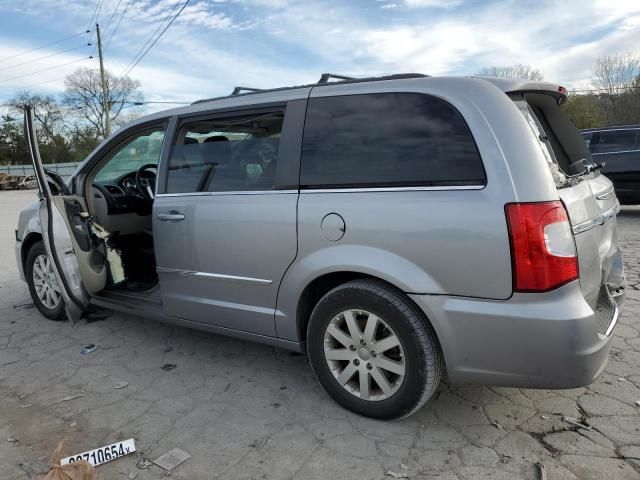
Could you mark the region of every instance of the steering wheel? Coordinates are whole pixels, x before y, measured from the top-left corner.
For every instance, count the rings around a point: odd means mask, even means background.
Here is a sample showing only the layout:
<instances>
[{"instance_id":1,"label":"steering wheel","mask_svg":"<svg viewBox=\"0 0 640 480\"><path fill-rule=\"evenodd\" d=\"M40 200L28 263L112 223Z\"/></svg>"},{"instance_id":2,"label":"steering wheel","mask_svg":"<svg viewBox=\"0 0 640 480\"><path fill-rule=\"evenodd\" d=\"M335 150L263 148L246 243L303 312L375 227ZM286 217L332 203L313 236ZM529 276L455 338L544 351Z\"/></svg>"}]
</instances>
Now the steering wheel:
<instances>
[{"instance_id":1,"label":"steering wheel","mask_svg":"<svg viewBox=\"0 0 640 480\"><path fill-rule=\"evenodd\" d=\"M143 172L153 169L157 171L157 164L145 164L140 167L136 172L135 177L135 182L138 189L146 200L153 200L155 197L155 185L156 173L148 172L153 175L143 175Z\"/></svg>"}]
</instances>

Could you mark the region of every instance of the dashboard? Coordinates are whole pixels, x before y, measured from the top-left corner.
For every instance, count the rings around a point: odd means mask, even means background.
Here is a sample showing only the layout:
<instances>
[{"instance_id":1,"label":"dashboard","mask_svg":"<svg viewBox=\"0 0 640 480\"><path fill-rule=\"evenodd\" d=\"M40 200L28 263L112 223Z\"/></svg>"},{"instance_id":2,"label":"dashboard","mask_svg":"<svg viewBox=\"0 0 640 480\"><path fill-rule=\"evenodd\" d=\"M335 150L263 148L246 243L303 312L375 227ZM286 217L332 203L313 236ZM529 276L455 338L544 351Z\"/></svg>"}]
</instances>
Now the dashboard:
<instances>
[{"instance_id":1,"label":"dashboard","mask_svg":"<svg viewBox=\"0 0 640 480\"><path fill-rule=\"evenodd\" d=\"M106 203L108 215L115 215L129 213L135 213L139 215L150 215L153 201L142 194L135 180L136 173L132 172L120 177L115 183L93 183L94 195L97 200L103 199ZM152 181L156 181L153 173L147 172L142 172L142 175Z\"/></svg>"}]
</instances>

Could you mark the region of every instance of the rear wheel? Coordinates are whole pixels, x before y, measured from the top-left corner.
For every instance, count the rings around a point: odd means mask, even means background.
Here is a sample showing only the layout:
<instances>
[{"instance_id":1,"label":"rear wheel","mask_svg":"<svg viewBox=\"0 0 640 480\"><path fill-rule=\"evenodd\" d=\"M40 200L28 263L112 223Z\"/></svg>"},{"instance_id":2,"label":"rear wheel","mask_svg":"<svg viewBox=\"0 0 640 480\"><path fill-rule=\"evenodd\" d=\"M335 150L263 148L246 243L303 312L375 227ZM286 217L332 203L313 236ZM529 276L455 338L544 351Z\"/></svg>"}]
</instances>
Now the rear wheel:
<instances>
[{"instance_id":1,"label":"rear wheel","mask_svg":"<svg viewBox=\"0 0 640 480\"><path fill-rule=\"evenodd\" d=\"M43 244L40 240L32 246L27 256L25 268L25 272L30 293L33 300L39 311L46 317L52 320L64 320L66 316L65 313L65 306L60 287L58 284L54 270L53 261L48 256Z\"/></svg>"},{"instance_id":2,"label":"rear wheel","mask_svg":"<svg viewBox=\"0 0 640 480\"><path fill-rule=\"evenodd\" d=\"M441 354L434 334L426 319L402 293L381 282L366 280L356 280L337 287L326 294L318 303L312 313L307 334L307 346L311 364L320 382L334 400L354 412L375 418L386 419L407 416L419 409L434 393L440 381L442 366Z\"/></svg>"}]
</instances>

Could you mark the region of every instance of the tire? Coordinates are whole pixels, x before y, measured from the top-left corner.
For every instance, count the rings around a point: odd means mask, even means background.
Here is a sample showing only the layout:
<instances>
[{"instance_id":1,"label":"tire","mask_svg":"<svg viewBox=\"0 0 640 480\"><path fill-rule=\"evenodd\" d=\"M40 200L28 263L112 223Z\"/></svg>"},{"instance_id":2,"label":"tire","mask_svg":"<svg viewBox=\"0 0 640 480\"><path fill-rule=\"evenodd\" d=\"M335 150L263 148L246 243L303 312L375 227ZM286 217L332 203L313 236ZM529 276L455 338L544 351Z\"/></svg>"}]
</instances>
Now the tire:
<instances>
[{"instance_id":1,"label":"tire","mask_svg":"<svg viewBox=\"0 0 640 480\"><path fill-rule=\"evenodd\" d=\"M423 406L436 390L439 384L443 367L442 355L434 332L428 321L403 293L380 281L362 279L351 281L333 289L322 297L312 312L307 331L307 349L311 365L319 381L332 398L343 407L365 416L380 419L393 419L409 416ZM353 332L360 341L352 342L347 337L354 338ZM370 322L377 326L366 329ZM376 348L386 350L376 353Z\"/></svg>"},{"instance_id":2,"label":"tire","mask_svg":"<svg viewBox=\"0 0 640 480\"><path fill-rule=\"evenodd\" d=\"M25 273L30 294L36 306L42 315L54 321L61 321L66 319L65 305L64 300L61 295L57 297L59 301L54 301L56 293L54 290L44 301L38 295L37 277L41 277L36 269L38 268L42 271L42 263L38 263L36 268L36 262L41 261L45 258L51 262L46 252L43 242L39 241L32 246L28 253L25 266ZM53 285L57 288L57 281L46 285ZM49 302L49 306L44 303L45 301Z\"/></svg>"}]
</instances>

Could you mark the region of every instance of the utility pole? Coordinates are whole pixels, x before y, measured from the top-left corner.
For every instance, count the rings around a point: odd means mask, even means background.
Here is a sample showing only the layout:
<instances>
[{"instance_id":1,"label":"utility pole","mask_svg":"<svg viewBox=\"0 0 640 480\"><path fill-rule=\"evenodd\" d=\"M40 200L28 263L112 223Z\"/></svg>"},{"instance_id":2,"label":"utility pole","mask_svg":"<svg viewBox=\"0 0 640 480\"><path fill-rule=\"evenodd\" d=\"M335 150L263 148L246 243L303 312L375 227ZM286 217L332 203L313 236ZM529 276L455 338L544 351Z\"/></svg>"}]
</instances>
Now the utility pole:
<instances>
[{"instance_id":1,"label":"utility pole","mask_svg":"<svg viewBox=\"0 0 640 480\"><path fill-rule=\"evenodd\" d=\"M105 130L105 137L109 136L111 132L110 117L110 104L108 96L108 92L104 68L104 65L101 36L99 24L96 24L97 37L99 57L102 88L104 106L103 106L105 118L104 124Z\"/></svg>"}]
</instances>

